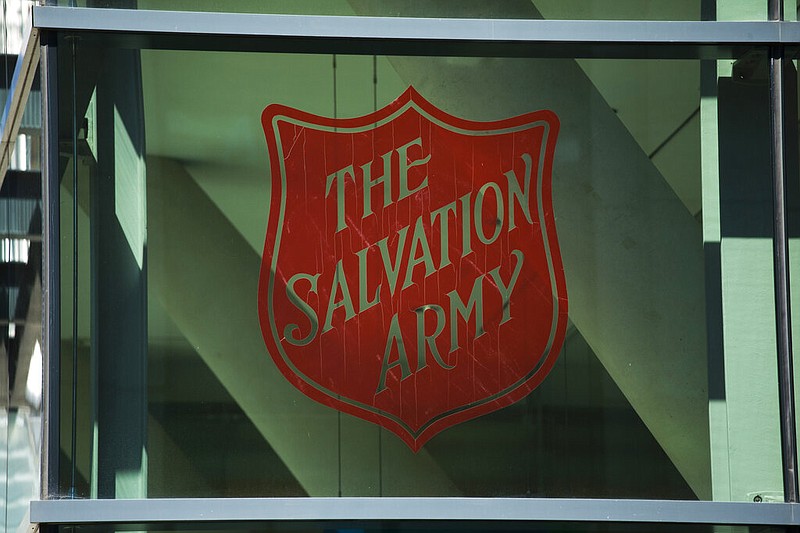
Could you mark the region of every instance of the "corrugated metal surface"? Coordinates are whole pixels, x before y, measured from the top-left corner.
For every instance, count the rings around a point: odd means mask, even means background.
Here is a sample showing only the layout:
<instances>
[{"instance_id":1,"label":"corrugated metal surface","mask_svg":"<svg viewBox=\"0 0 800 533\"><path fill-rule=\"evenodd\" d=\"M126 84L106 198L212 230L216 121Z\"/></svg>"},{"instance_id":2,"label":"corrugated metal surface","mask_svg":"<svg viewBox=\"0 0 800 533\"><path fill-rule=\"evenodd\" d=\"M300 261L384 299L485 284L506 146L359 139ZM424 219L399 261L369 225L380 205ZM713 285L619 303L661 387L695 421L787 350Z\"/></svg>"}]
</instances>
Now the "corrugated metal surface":
<instances>
[{"instance_id":1,"label":"corrugated metal surface","mask_svg":"<svg viewBox=\"0 0 800 533\"><path fill-rule=\"evenodd\" d=\"M14 235L23 236L28 234L33 220L35 216L40 216L42 203L40 199L16 198L0 198L0 234L14 236Z\"/></svg>"}]
</instances>

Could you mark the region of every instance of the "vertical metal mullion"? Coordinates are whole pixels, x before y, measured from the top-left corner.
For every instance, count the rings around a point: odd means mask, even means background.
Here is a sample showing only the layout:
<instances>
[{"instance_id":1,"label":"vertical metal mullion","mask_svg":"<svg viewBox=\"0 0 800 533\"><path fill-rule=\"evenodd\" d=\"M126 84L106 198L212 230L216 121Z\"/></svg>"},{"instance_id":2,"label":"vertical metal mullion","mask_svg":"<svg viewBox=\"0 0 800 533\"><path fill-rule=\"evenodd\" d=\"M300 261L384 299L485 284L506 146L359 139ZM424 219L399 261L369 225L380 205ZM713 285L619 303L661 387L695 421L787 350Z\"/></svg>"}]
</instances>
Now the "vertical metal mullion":
<instances>
[{"instance_id":1,"label":"vertical metal mullion","mask_svg":"<svg viewBox=\"0 0 800 533\"><path fill-rule=\"evenodd\" d=\"M60 433L59 401L60 397L60 267L60 227L59 178L58 173L59 165L57 79L57 58L56 35L52 32L41 32L42 51L41 69L43 108L43 166L42 177L43 213L42 296L43 320L42 337L44 361L43 370L43 400L41 498L56 497L59 493Z\"/></svg>"},{"instance_id":2,"label":"vertical metal mullion","mask_svg":"<svg viewBox=\"0 0 800 533\"><path fill-rule=\"evenodd\" d=\"M782 21L784 17L783 0L768 0L768 20L773 21Z\"/></svg>"},{"instance_id":3,"label":"vertical metal mullion","mask_svg":"<svg viewBox=\"0 0 800 533\"><path fill-rule=\"evenodd\" d=\"M778 359L778 378L784 494L784 502L798 502L797 450L792 351L788 239L787 230L788 225L785 192L786 185L784 137L784 110L783 47L773 46L770 50L770 111L772 119L774 233L773 237ZM783 0L768 0L768 20L780 22L784 19Z\"/></svg>"},{"instance_id":4,"label":"vertical metal mullion","mask_svg":"<svg viewBox=\"0 0 800 533\"><path fill-rule=\"evenodd\" d=\"M783 79L783 47L771 47L770 52L770 103L773 162L773 205L775 298L778 359L778 379L783 470L784 498L786 502L798 502L797 455L793 377L791 326L791 309L789 293L789 264L785 186Z\"/></svg>"}]
</instances>

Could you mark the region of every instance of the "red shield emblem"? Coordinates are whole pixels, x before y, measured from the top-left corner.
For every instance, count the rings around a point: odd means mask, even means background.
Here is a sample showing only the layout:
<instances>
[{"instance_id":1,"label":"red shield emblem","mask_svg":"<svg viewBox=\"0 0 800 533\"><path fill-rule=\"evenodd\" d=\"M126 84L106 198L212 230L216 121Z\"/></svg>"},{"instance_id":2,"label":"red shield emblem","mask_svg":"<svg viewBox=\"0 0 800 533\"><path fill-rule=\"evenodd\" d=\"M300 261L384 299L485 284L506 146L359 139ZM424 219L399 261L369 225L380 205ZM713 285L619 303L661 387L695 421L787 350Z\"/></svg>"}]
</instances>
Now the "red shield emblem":
<instances>
[{"instance_id":1,"label":"red shield emblem","mask_svg":"<svg viewBox=\"0 0 800 533\"><path fill-rule=\"evenodd\" d=\"M530 393L549 373L561 348L567 323L567 297L551 199L551 170L559 123L553 112L540 111L495 122L472 122L443 113L410 88L389 106L363 117L343 119L320 117L280 105L268 105L262 116L271 165L272 191L258 297L260 322L268 351L285 377L307 396L331 407L375 423L397 433L415 452L439 430L512 404Z\"/></svg>"}]
</instances>

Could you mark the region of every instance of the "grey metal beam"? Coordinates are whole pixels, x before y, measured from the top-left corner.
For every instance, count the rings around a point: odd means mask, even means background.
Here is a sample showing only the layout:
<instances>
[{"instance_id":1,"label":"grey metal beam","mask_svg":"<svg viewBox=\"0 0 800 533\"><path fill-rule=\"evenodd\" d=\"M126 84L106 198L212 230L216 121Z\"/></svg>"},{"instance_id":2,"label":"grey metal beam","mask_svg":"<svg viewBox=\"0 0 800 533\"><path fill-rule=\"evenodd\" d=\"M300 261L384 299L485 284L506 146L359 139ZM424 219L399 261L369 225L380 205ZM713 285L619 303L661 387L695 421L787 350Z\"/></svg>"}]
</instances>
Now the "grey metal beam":
<instances>
[{"instance_id":1,"label":"grey metal beam","mask_svg":"<svg viewBox=\"0 0 800 533\"><path fill-rule=\"evenodd\" d=\"M31 501L30 517L32 523L82 524L95 523L208 522L233 522L275 520L298 521L321 520L422 520L426 521L455 520L467 521L486 520L515 521L519 520L591 522L691 523L725 525L800 525L800 504L629 500L577 499L474 498L251 498L245 499L81 500Z\"/></svg>"},{"instance_id":2,"label":"grey metal beam","mask_svg":"<svg viewBox=\"0 0 800 533\"><path fill-rule=\"evenodd\" d=\"M33 6L33 26L42 29L59 30L230 36L316 38L376 39L382 40L548 43L625 43L715 45L764 45L797 44L800 40L800 22L628 21L471 19L344 16L323 16L190 12Z\"/></svg>"}]
</instances>

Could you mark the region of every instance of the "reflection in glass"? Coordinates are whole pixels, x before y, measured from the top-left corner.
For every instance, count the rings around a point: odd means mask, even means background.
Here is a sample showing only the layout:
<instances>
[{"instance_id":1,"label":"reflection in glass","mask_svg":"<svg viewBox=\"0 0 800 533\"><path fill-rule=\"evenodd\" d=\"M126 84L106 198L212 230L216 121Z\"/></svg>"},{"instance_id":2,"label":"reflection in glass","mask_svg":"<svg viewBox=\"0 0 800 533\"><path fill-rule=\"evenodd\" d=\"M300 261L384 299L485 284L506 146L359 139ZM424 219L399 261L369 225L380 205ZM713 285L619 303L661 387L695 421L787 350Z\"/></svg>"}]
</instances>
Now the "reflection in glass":
<instances>
[{"instance_id":1,"label":"reflection in glass","mask_svg":"<svg viewBox=\"0 0 800 533\"><path fill-rule=\"evenodd\" d=\"M708 13L703 14L703 3L699 0L678 0L670 2L660 2L653 0L529 0L517 2L484 2L473 0L415 2L411 3L394 0L339 0L333 1L303 0L288 2L277 0L251 0L222 5L212 0L195 1L188 5L182 2L166 2L154 0L140 0L134 5L139 9L163 10L224 11L255 13L310 15L410 17L435 18L442 17L453 18L587 20L709 20ZM767 2L762 0L735 1L716 5L716 20L741 20L746 21L767 20ZM88 7L121 8L132 8L130 0L98 0L91 3ZM68 0L47 0L49 5L71 5Z\"/></svg>"},{"instance_id":2,"label":"reflection in glass","mask_svg":"<svg viewBox=\"0 0 800 533\"><path fill-rule=\"evenodd\" d=\"M3 518L2 531L12 532L28 526L28 506L30 501L39 497L39 478L41 438L42 368L41 333L42 301L41 278L42 244L40 147L41 131L41 99L37 81L31 92L0 191L0 265L3 275L1 288L0 345L0 504ZM21 19L25 6L11 1L4 22L4 34L10 55L4 56L14 62L22 38ZM0 92L3 102L9 92L6 86Z\"/></svg>"},{"instance_id":3,"label":"reflection in glass","mask_svg":"<svg viewBox=\"0 0 800 533\"><path fill-rule=\"evenodd\" d=\"M702 91L700 61L627 61L520 58L344 56L113 49L77 44L74 64L69 40L60 40L60 69L76 75L76 93L60 91L61 122L79 126L62 174L62 453L61 494L85 497L272 496L456 496L655 498L750 501L781 498L777 405L752 398L772 398L777 385L769 363L774 336L771 273L771 234L759 225L772 207L761 200L758 176L769 156L765 79L743 79L722 68L713 72L713 91ZM266 104L279 103L325 117L360 117L391 102L411 85L446 113L477 121L497 120L541 109L552 110L562 121L553 170L554 207L569 296L569 326L564 347L553 370L535 391L515 405L442 431L415 454L391 432L313 402L285 381L267 353L255 310L271 189L268 158L259 118ZM73 342L73 297L77 299L77 339ZM70 381L75 360L78 382Z\"/></svg>"}]
</instances>

